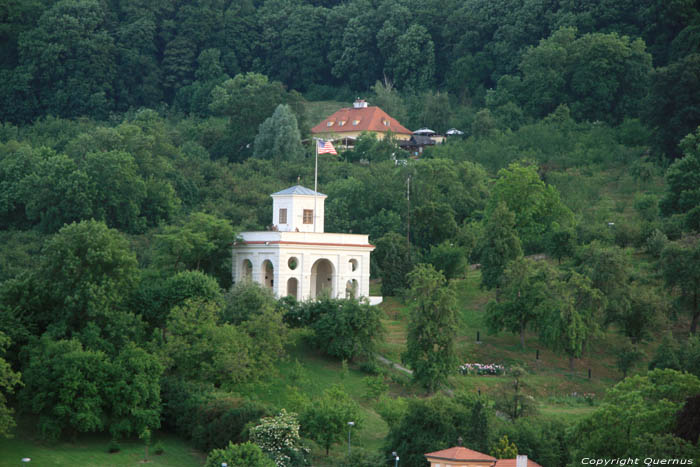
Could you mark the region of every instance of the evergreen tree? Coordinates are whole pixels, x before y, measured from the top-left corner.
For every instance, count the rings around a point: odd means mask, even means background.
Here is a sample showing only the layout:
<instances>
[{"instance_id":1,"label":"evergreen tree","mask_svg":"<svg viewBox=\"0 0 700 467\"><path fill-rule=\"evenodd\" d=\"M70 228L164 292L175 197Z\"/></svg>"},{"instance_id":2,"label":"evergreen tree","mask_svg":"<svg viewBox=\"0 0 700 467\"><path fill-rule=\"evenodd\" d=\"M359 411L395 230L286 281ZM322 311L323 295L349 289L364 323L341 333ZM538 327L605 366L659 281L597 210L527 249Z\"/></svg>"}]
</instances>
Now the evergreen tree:
<instances>
[{"instance_id":1,"label":"evergreen tree","mask_svg":"<svg viewBox=\"0 0 700 467\"><path fill-rule=\"evenodd\" d=\"M304 157L304 149L301 144L301 138L296 118L290 107L284 104L280 104L276 108L272 116L267 119L259 126L258 133L254 142L254 156L260 158L277 160L298 160Z\"/></svg>"}]
</instances>

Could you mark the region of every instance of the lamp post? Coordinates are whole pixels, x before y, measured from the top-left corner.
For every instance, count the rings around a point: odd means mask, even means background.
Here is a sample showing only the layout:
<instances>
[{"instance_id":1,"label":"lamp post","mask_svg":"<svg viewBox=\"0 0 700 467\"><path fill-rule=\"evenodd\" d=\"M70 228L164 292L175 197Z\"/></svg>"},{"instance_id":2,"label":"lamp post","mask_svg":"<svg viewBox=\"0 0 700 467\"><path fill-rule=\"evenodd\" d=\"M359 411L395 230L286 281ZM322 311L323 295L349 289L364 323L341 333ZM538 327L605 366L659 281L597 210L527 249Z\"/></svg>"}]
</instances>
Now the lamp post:
<instances>
[{"instance_id":1,"label":"lamp post","mask_svg":"<svg viewBox=\"0 0 700 467\"><path fill-rule=\"evenodd\" d=\"M392 455L395 459L395 467L398 467L399 459L399 457L396 451L395 451L391 453L393 454Z\"/></svg>"},{"instance_id":2,"label":"lamp post","mask_svg":"<svg viewBox=\"0 0 700 467\"><path fill-rule=\"evenodd\" d=\"M349 428L348 429L348 455L350 455L351 451L351 429L354 425L355 423L352 421L348 421L350 422L347 422Z\"/></svg>"}]
</instances>

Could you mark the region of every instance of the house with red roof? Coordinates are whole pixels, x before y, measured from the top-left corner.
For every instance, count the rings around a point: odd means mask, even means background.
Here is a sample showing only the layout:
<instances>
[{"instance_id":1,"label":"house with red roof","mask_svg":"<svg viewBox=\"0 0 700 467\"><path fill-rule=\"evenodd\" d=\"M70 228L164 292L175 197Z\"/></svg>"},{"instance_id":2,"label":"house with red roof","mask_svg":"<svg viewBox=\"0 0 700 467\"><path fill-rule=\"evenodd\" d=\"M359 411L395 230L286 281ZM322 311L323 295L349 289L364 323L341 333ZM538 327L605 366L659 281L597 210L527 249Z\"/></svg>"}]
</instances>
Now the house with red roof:
<instances>
[{"instance_id":1,"label":"house with red roof","mask_svg":"<svg viewBox=\"0 0 700 467\"><path fill-rule=\"evenodd\" d=\"M365 100L359 99L354 102L353 107L342 108L337 111L312 128L311 132L314 137L330 140L346 148L353 147L355 141L363 132L374 133L378 139L382 139L390 133L396 140L409 140L413 133L404 127L399 122L377 106L369 106Z\"/></svg>"},{"instance_id":2,"label":"house with red roof","mask_svg":"<svg viewBox=\"0 0 700 467\"><path fill-rule=\"evenodd\" d=\"M425 454L426 459L430 463L430 467L542 467L541 465L531 460L525 455L519 455L513 459L498 459L492 456L460 446L456 446L448 449Z\"/></svg>"}]
</instances>

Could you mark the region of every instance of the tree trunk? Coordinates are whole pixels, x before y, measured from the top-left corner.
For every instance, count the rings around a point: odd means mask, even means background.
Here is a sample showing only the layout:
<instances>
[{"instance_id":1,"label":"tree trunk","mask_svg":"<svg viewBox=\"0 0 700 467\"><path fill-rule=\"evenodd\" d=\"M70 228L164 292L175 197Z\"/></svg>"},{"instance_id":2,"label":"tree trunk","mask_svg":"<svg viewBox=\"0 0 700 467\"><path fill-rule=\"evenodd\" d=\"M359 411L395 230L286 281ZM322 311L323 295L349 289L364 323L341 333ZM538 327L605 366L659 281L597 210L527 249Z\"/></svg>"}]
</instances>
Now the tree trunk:
<instances>
[{"instance_id":1,"label":"tree trunk","mask_svg":"<svg viewBox=\"0 0 700 467\"><path fill-rule=\"evenodd\" d=\"M575 368L574 367L574 358L573 356L569 356L569 368L572 372Z\"/></svg>"},{"instance_id":2,"label":"tree trunk","mask_svg":"<svg viewBox=\"0 0 700 467\"><path fill-rule=\"evenodd\" d=\"M696 334L698 323L700 316L700 311L696 311L693 315L691 322L691 324L690 331L692 335Z\"/></svg>"},{"instance_id":3,"label":"tree trunk","mask_svg":"<svg viewBox=\"0 0 700 467\"><path fill-rule=\"evenodd\" d=\"M524 334L525 325L524 321L521 321L520 324L520 343L521 349L524 349L525 347Z\"/></svg>"}]
</instances>

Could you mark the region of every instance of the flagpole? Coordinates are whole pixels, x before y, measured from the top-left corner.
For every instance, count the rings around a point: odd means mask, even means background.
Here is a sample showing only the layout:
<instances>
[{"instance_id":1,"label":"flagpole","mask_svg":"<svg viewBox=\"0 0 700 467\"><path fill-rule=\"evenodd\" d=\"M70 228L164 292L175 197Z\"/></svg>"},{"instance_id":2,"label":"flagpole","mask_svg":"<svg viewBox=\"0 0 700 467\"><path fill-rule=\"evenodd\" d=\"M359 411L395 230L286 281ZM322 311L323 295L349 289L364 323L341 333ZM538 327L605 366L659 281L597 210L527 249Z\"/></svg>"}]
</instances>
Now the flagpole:
<instances>
[{"instance_id":1,"label":"flagpole","mask_svg":"<svg viewBox=\"0 0 700 467\"><path fill-rule=\"evenodd\" d=\"M314 139L315 149L315 162L314 185L314 213L313 217L314 231L315 233L317 231L316 224L317 224L316 220L317 216L317 184L318 162L318 141Z\"/></svg>"}]
</instances>

